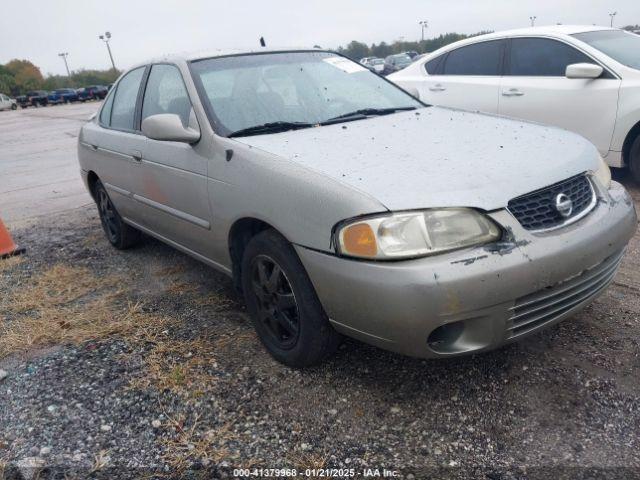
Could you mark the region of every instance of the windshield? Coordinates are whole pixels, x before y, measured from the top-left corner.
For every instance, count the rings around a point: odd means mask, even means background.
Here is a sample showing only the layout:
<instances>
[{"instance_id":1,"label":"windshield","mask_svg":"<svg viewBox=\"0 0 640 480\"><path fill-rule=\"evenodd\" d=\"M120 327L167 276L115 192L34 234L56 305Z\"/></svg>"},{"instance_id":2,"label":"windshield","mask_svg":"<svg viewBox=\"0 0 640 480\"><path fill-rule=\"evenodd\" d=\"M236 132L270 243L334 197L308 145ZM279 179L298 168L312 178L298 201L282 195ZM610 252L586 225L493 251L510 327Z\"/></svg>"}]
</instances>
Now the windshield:
<instances>
[{"instance_id":1,"label":"windshield","mask_svg":"<svg viewBox=\"0 0 640 480\"><path fill-rule=\"evenodd\" d=\"M640 70L640 36L635 34L618 30L603 30L576 34L572 35L576 38L599 50L620 63L629 67Z\"/></svg>"},{"instance_id":2,"label":"windshield","mask_svg":"<svg viewBox=\"0 0 640 480\"><path fill-rule=\"evenodd\" d=\"M193 62L191 68L213 126L219 134L225 135L259 125L281 122L317 125L328 120L360 110L372 109L418 108L424 106L401 90L357 63L332 53L313 51L242 55L207 59Z\"/></svg>"},{"instance_id":3,"label":"windshield","mask_svg":"<svg viewBox=\"0 0 640 480\"><path fill-rule=\"evenodd\" d=\"M373 65L380 65L384 64L384 60L379 58L377 59L372 60L369 62Z\"/></svg>"}]
</instances>

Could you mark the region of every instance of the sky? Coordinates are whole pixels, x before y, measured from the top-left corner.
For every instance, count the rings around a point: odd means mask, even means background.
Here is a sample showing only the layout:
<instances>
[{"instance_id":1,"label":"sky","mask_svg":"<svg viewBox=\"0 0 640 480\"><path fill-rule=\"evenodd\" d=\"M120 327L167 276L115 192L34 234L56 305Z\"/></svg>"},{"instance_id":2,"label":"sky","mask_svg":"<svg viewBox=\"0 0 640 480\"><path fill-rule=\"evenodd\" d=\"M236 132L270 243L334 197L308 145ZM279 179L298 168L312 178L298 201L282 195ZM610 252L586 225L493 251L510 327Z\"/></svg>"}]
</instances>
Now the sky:
<instances>
[{"instance_id":1,"label":"sky","mask_svg":"<svg viewBox=\"0 0 640 480\"><path fill-rule=\"evenodd\" d=\"M0 65L14 58L28 59L40 67L43 74L65 74L64 64L58 53L67 52L70 69L105 69L111 67L106 47L98 36L106 31L112 32L111 46L116 66L121 69L163 54L211 49L255 47L262 35L270 46L318 46L334 48L354 40L370 43L417 40L421 34L420 19L429 21L426 38L449 32L472 33L483 30L501 30L528 26L532 15L537 16L536 25L563 24L609 25L609 13L616 11L615 25L640 24L640 0L634 0L304 0L241 0L229 1L207 0L0 0Z\"/></svg>"}]
</instances>

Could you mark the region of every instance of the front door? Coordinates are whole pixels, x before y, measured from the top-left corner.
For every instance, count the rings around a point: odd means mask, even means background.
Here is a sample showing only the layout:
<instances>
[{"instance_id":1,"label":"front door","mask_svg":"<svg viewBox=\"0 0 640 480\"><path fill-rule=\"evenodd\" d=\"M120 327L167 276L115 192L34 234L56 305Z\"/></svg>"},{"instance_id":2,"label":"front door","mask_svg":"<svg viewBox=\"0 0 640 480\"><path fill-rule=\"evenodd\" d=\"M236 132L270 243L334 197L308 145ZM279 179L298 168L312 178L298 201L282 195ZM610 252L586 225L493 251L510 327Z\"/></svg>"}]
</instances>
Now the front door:
<instances>
[{"instance_id":1,"label":"front door","mask_svg":"<svg viewBox=\"0 0 640 480\"><path fill-rule=\"evenodd\" d=\"M567 129L583 136L593 143L603 156L608 153L616 120L620 80L605 69L602 76L596 79L570 79L565 76L566 67L571 64L580 63L596 63L593 59L574 47L554 39L540 38L513 38L511 44L505 74L502 81L499 104L499 113L506 116L524 119Z\"/></svg>"},{"instance_id":2,"label":"front door","mask_svg":"<svg viewBox=\"0 0 640 480\"><path fill-rule=\"evenodd\" d=\"M186 143L148 139L136 172L134 198L140 207L140 224L167 239L196 252L206 255L210 247L209 232L211 228L211 222L207 186L207 170L208 164L206 145L191 145ZM142 106L142 121L152 115L169 113L178 115L185 126L191 125L197 127L197 121L181 73L174 64L157 64L152 66L146 86Z\"/></svg>"}]
</instances>

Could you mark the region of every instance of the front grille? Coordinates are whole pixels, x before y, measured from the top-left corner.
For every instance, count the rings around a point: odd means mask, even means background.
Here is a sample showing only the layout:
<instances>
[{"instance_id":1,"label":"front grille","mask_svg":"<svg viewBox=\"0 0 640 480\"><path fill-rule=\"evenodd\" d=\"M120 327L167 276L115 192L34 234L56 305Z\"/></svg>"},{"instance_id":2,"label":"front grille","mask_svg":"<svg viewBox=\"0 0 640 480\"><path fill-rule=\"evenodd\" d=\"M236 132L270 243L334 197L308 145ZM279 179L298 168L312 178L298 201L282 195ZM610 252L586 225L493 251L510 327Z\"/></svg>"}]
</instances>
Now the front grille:
<instances>
[{"instance_id":1,"label":"front grille","mask_svg":"<svg viewBox=\"0 0 640 480\"><path fill-rule=\"evenodd\" d=\"M583 272L578 276L552 286L547 287L532 294L517 299L512 310L508 332L510 338L524 334L558 318L584 302L591 300L609 285L613 279L619 266L624 252L622 251L609 257L599 264Z\"/></svg>"},{"instance_id":2,"label":"front grille","mask_svg":"<svg viewBox=\"0 0 640 480\"><path fill-rule=\"evenodd\" d=\"M542 230L560 226L586 214L595 204L595 193L591 184L586 175L582 174L550 186L508 201L508 209L526 230ZM571 199L573 206L571 213L568 217L563 217L555 206L557 196L563 193Z\"/></svg>"}]
</instances>

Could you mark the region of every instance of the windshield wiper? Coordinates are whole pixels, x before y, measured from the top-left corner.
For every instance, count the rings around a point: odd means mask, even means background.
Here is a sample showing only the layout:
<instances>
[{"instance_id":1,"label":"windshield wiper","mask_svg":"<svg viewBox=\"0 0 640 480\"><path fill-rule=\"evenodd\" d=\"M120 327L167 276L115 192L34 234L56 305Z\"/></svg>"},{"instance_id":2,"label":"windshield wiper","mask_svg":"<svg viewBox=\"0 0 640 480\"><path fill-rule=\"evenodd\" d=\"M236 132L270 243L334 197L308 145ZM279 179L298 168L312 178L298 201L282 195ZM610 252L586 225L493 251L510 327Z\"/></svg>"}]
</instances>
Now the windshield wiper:
<instances>
[{"instance_id":1,"label":"windshield wiper","mask_svg":"<svg viewBox=\"0 0 640 480\"><path fill-rule=\"evenodd\" d=\"M235 131L227 136L230 137L246 136L281 132L298 129L312 127L316 125L311 123L303 122L295 122L278 121L274 122L270 122L245 128Z\"/></svg>"},{"instance_id":2,"label":"windshield wiper","mask_svg":"<svg viewBox=\"0 0 640 480\"><path fill-rule=\"evenodd\" d=\"M320 123L320 125L328 125L334 123L338 123L345 120L356 120L364 118L368 116L377 116L390 114L399 111L405 111L414 110L418 107L411 106L407 107L376 108L366 108L347 113L331 118Z\"/></svg>"}]
</instances>

